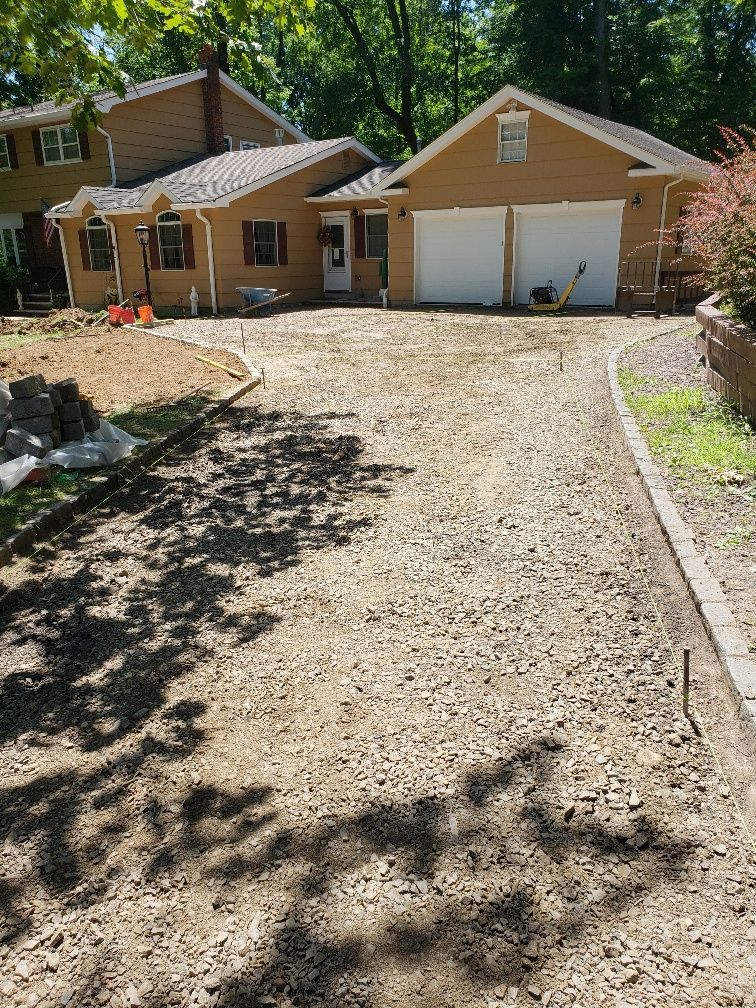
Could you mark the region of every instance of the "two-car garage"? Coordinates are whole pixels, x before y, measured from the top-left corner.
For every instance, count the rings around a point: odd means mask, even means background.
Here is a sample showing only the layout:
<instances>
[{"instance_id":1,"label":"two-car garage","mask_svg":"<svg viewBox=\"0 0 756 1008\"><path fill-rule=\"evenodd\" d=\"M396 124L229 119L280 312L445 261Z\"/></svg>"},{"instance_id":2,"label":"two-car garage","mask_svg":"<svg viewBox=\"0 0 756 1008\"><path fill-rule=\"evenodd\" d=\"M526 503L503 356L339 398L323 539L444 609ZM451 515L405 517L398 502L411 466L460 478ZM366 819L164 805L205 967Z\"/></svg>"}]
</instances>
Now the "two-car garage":
<instances>
[{"instance_id":1,"label":"two-car garage","mask_svg":"<svg viewBox=\"0 0 756 1008\"><path fill-rule=\"evenodd\" d=\"M574 274L580 261L586 259L588 267L569 302L574 305L601 306L614 305L624 199L490 207L464 208L415 212L415 302L424 303L502 304L505 288L514 291L513 304L527 304L531 288L552 281L560 292ZM506 279L504 266L507 230L512 227L511 275Z\"/></svg>"}]
</instances>

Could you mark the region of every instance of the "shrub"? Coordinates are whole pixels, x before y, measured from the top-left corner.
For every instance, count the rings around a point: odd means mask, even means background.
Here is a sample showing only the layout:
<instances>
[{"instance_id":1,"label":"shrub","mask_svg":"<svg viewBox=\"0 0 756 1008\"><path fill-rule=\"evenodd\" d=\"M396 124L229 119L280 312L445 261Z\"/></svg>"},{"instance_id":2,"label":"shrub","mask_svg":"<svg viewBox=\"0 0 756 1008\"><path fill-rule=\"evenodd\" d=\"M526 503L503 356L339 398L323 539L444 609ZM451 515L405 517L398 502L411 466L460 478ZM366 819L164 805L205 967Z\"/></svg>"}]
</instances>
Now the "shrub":
<instances>
[{"instance_id":1,"label":"shrub","mask_svg":"<svg viewBox=\"0 0 756 1008\"><path fill-rule=\"evenodd\" d=\"M684 224L685 240L700 260L711 289L723 294L740 320L752 327L756 327L756 150L751 132L750 139L727 127L720 127L726 149L718 154L719 161L703 188L692 197Z\"/></svg>"},{"instance_id":2,"label":"shrub","mask_svg":"<svg viewBox=\"0 0 756 1008\"><path fill-rule=\"evenodd\" d=\"M16 310L17 305L16 290L24 284L28 276L26 270L6 261L0 253L0 313Z\"/></svg>"}]
</instances>

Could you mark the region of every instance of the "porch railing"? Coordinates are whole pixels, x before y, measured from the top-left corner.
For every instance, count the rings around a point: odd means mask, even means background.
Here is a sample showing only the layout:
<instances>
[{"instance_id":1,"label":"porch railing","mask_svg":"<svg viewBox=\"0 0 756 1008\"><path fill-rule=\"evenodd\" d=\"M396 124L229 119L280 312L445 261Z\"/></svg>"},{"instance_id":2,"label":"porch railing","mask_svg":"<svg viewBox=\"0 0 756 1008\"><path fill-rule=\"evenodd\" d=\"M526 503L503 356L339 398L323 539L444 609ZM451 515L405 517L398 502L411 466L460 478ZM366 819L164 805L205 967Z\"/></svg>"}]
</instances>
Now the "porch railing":
<instances>
[{"instance_id":1,"label":"porch railing","mask_svg":"<svg viewBox=\"0 0 756 1008\"><path fill-rule=\"evenodd\" d=\"M662 263L658 286L675 289L675 300L678 305L687 304L695 304L704 299L711 293L706 289L701 271L689 268L672 267ZM655 286L656 264L654 260L631 260L620 262L618 273L617 289L633 287L637 295L647 295L652 298L655 296Z\"/></svg>"}]
</instances>

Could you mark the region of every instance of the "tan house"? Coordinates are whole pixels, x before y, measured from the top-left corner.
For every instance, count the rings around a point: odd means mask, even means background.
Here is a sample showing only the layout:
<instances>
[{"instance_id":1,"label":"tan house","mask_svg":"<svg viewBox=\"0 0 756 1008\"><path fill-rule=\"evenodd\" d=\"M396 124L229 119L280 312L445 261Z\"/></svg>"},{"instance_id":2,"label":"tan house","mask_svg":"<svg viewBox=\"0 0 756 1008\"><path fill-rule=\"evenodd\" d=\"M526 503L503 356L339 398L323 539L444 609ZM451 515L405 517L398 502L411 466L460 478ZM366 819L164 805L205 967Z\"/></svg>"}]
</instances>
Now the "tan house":
<instances>
[{"instance_id":1,"label":"tan house","mask_svg":"<svg viewBox=\"0 0 756 1008\"><path fill-rule=\"evenodd\" d=\"M142 286L141 258L132 230L142 217L151 229L152 286L156 308L171 308L196 285L203 305L213 311L234 309L240 302L236 287L273 287L291 292L293 302L320 296L362 299L375 297L379 287L379 263L388 247L389 295L393 304L466 304L517 305L527 303L530 289L551 280L561 290L583 259L589 265L572 298L573 305L614 305L620 262L641 260L650 271L646 284L663 282L671 258L686 266L685 251L662 244L659 229L674 229L691 194L708 174L710 165L641 131L584 113L508 86L404 164L381 161L354 138L300 143L296 148L230 152L189 162L117 187L84 187L57 215L68 251L73 298L80 304L102 304L103 274L114 264L122 293ZM91 233L104 220L110 229L112 254L106 261L105 238ZM331 241L318 244L325 228Z\"/></svg>"},{"instance_id":2,"label":"tan house","mask_svg":"<svg viewBox=\"0 0 756 1008\"><path fill-rule=\"evenodd\" d=\"M218 69L217 54L208 46L201 52L199 70L129 87L123 99L108 91L95 95L95 103L102 115L101 125L88 133L78 133L69 125L71 106L44 102L31 107L0 110L0 253L9 261L28 266L32 279L65 287L65 267L58 233L54 230L48 244L43 233L43 210L69 200L84 185L112 187L194 156L296 143L310 139Z\"/></svg>"}]
</instances>

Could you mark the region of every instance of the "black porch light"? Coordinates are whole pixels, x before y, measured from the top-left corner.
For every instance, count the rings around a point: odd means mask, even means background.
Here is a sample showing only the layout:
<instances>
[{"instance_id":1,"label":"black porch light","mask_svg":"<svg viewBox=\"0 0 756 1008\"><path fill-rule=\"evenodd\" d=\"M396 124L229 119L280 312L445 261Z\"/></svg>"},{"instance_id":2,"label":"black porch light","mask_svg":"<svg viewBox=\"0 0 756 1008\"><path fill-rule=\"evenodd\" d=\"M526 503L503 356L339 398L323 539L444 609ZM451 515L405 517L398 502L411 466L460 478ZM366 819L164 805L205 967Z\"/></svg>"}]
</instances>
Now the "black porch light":
<instances>
[{"instance_id":1,"label":"black porch light","mask_svg":"<svg viewBox=\"0 0 756 1008\"><path fill-rule=\"evenodd\" d=\"M147 293L147 303L152 306L152 297L150 281L150 271L147 258L147 250L149 243L149 227L141 220L134 229L137 240L141 247L143 260L143 266L145 278L145 286Z\"/></svg>"}]
</instances>

